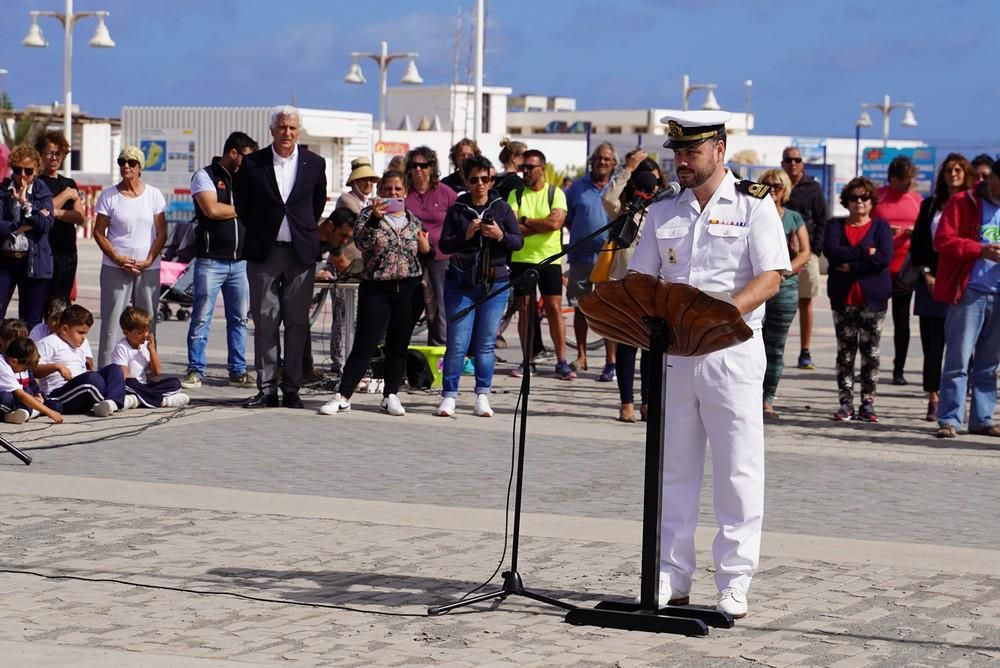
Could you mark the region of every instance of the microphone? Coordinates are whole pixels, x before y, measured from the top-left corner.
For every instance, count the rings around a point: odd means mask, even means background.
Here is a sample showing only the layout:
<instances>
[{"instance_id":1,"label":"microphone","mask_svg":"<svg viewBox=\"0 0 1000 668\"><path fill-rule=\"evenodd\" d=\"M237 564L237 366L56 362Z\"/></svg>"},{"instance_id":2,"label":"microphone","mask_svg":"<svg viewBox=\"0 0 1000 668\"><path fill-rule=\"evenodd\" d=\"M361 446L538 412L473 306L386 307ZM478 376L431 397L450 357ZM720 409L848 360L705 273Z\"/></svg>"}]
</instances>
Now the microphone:
<instances>
[{"instance_id":1,"label":"microphone","mask_svg":"<svg viewBox=\"0 0 1000 668\"><path fill-rule=\"evenodd\" d=\"M675 197L682 191L682 187L676 182L670 182L666 187L655 193L657 182L655 175L650 170L634 174L631 180L635 191L633 199L626 207L625 211L619 216L609 234L609 238L614 241L618 249L630 247L637 237L639 230L639 225L635 218L635 214L643 210L652 204L667 199Z\"/></svg>"}]
</instances>

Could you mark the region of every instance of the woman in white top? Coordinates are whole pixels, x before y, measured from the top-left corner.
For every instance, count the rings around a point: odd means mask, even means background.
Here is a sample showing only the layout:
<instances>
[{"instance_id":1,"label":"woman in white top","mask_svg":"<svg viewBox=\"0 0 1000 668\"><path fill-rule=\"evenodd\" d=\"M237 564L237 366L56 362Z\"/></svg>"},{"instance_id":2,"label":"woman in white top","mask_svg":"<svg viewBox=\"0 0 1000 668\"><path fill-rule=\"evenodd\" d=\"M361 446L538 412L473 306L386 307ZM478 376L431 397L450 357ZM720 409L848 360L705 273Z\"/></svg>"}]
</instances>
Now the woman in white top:
<instances>
[{"instance_id":1,"label":"woman in white top","mask_svg":"<svg viewBox=\"0 0 1000 668\"><path fill-rule=\"evenodd\" d=\"M128 305L132 304L151 313L157 313L160 253L166 240L165 198L159 190L142 182L141 173L145 160L142 150L133 145L122 149L118 159L121 180L117 185L102 191L95 208L97 214L94 237L103 254L100 282L101 292L101 327L98 367L102 368L110 363L113 348L119 337L117 325L121 314Z\"/></svg>"}]
</instances>

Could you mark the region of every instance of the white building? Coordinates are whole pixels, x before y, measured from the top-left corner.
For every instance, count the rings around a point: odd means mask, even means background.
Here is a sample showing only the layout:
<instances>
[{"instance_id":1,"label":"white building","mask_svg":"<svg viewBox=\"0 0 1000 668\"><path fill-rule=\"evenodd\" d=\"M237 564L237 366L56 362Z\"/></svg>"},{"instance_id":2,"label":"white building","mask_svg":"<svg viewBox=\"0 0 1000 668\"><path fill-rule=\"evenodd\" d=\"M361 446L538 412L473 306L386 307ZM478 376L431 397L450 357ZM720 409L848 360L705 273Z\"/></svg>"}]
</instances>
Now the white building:
<instances>
[{"instance_id":1,"label":"white building","mask_svg":"<svg viewBox=\"0 0 1000 668\"><path fill-rule=\"evenodd\" d=\"M184 195L188 190L192 174L221 153L225 140L232 131L246 132L263 147L272 142L269 128L270 107L124 107L122 113L122 135L124 144L140 146L146 153L147 163L143 173L144 180L170 194ZM311 109L300 109L302 124L300 144L326 159L329 199L340 192L349 173L351 159L362 156L370 156L372 148L372 115L365 113Z\"/></svg>"}]
</instances>

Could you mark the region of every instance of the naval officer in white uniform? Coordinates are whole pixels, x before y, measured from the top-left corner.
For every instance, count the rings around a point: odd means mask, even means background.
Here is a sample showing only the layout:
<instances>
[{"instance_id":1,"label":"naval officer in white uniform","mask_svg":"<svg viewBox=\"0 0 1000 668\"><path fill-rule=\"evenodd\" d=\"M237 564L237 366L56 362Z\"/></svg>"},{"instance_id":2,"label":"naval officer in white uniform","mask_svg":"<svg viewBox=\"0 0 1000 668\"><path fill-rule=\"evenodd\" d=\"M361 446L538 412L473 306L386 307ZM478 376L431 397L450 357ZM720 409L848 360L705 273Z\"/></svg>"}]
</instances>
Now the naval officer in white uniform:
<instances>
[{"instance_id":1,"label":"naval officer in white uniform","mask_svg":"<svg viewBox=\"0 0 1000 668\"><path fill-rule=\"evenodd\" d=\"M776 293L790 262L782 224L766 185L737 180L724 164L726 145L725 124L731 116L726 112L692 111L664 117L670 139L663 145L673 150L678 181L685 188L679 196L650 206L646 226L630 264L629 270L696 287L704 291L728 293L753 331L753 339L721 351L697 357L666 356L664 469L662 491L660 604L686 605L695 569L695 530L699 513L699 495L703 478L706 442L711 446L715 512L719 528L713 547L719 608L739 619L747 614L747 591L759 561L764 495L764 456L763 423L759 400L766 363L761 329L765 301Z\"/></svg>"}]
</instances>

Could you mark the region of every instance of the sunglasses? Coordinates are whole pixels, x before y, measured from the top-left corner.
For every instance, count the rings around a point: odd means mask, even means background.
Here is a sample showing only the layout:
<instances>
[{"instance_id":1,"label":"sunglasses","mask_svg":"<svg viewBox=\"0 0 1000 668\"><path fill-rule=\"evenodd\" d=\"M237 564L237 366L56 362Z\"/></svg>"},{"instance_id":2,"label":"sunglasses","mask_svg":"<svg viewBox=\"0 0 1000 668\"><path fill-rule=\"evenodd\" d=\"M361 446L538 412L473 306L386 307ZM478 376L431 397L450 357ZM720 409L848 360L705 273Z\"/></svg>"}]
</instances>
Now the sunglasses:
<instances>
[{"instance_id":1,"label":"sunglasses","mask_svg":"<svg viewBox=\"0 0 1000 668\"><path fill-rule=\"evenodd\" d=\"M799 157L788 157L783 159L783 162L794 164L802 163L803 162L803 158Z\"/></svg>"},{"instance_id":2,"label":"sunglasses","mask_svg":"<svg viewBox=\"0 0 1000 668\"><path fill-rule=\"evenodd\" d=\"M62 158L64 154L58 151L48 151L43 153L43 157L48 158Z\"/></svg>"},{"instance_id":3,"label":"sunglasses","mask_svg":"<svg viewBox=\"0 0 1000 668\"><path fill-rule=\"evenodd\" d=\"M409 164L411 169L428 169L432 163L427 162L413 162Z\"/></svg>"},{"instance_id":4,"label":"sunglasses","mask_svg":"<svg viewBox=\"0 0 1000 668\"><path fill-rule=\"evenodd\" d=\"M493 182L494 178L490 176L479 176L477 177L470 177L466 180L470 185L481 184L487 184Z\"/></svg>"},{"instance_id":5,"label":"sunglasses","mask_svg":"<svg viewBox=\"0 0 1000 668\"><path fill-rule=\"evenodd\" d=\"M12 169L13 174L17 175L32 176L34 173L34 167L28 167L14 166L10 169Z\"/></svg>"},{"instance_id":6,"label":"sunglasses","mask_svg":"<svg viewBox=\"0 0 1000 668\"><path fill-rule=\"evenodd\" d=\"M784 185L780 183L764 182L761 184L768 186L772 190L780 191L784 189Z\"/></svg>"},{"instance_id":7,"label":"sunglasses","mask_svg":"<svg viewBox=\"0 0 1000 668\"><path fill-rule=\"evenodd\" d=\"M125 166L126 164L131 168L136 169L140 164L138 160L132 159L119 158L117 161L118 166L121 167Z\"/></svg>"},{"instance_id":8,"label":"sunglasses","mask_svg":"<svg viewBox=\"0 0 1000 668\"><path fill-rule=\"evenodd\" d=\"M529 164L525 163L518 166L520 172L521 171L526 172L542 166L541 164Z\"/></svg>"},{"instance_id":9,"label":"sunglasses","mask_svg":"<svg viewBox=\"0 0 1000 668\"><path fill-rule=\"evenodd\" d=\"M866 202L871 199L870 195L866 193L867 194L855 195L848 195L846 199L850 202Z\"/></svg>"}]
</instances>

